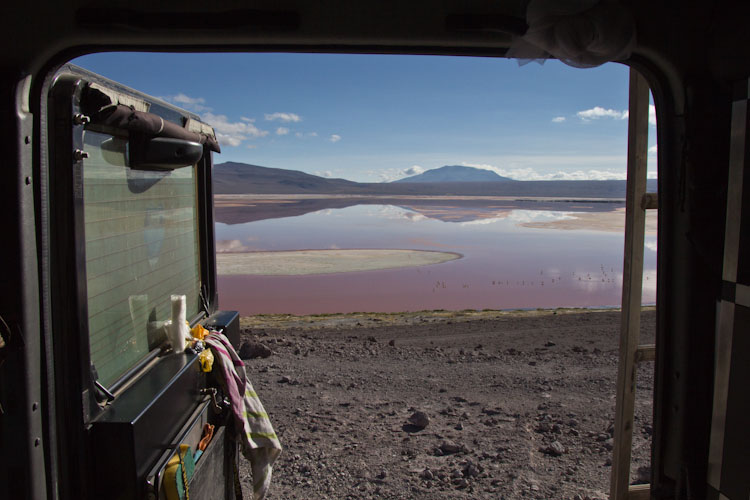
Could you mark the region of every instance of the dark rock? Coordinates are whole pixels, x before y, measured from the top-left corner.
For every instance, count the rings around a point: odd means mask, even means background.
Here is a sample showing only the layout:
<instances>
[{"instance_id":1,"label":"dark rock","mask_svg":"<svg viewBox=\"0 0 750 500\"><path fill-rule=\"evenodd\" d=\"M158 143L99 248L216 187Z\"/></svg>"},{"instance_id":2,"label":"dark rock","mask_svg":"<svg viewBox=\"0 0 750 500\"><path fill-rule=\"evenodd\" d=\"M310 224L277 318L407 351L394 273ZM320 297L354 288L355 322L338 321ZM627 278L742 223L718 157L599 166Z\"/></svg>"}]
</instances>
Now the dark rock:
<instances>
[{"instance_id":1,"label":"dark rock","mask_svg":"<svg viewBox=\"0 0 750 500\"><path fill-rule=\"evenodd\" d=\"M258 342L246 341L241 346L238 355L242 359L267 358L271 356L273 352L268 346Z\"/></svg>"},{"instance_id":2,"label":"dark rock","mask_svg":"<svg viewBox=\"0 0 750 500\"><path fill-rule=\"evenodd\" d=\"M468 487L469 485L468 481L464 478L458 478L453 480L453 484L459 489L464 489Z\"/></svg>"},{"instance_id":3,"label":"dark rock","mask_svg":"<svg viewBox=\"0 0 750 500\"><path fill-rule=\"evenodd\" d=\"M278 383L283 384L295 385L299 385L300 383L298 380L291 378L288 376L282 376L278 381Z\"/></svg>"},{"instance_id":4,"label":"dark rock","mask_svg":"<svg viewBox=\"0 0 750 500\"><path fill-rule=\"evenodd\" d=\"M429 468L425 468L420 474L420 478L424 479L425 480L431 480L435 477L433 473Z\"/></svg>"},{"instance_id":5,"label":"dark rock","mask_svg":"<svg viewBox=\"0 0 750 500\"><path fill-rule=\"evenodd\" d=\"M423 429L429 425L430 421L429 417L423 412L419 411L415 411L407 420L409 424L420 429Z\"/></svg>"},{"instance_id":6,"label":"dark rock","mask_svg":"<svg viewBox=\"0 0 750 500\"><path fill-rule=\"evenodd\" d=\"M439 448L444 454L453 454L457 453L461 451L462 447L454 442L449 440L447 440L442 442Z\"/></svg>"},{"instance_id":7,"label":"dark rock","mask_svg":"<svg viewBox=\"0 0 750 500\"><path fill-rule=\"evenodd\" d=\"M465 467L464 466L463 473L464 477L475 477L479 475L482 471L481 468L474 464L470 462L468 462Z\"/></svg>"},{"instance_id":8,"label":"dark rock","mask_svg":"<svg viewBox=\"0 0 750 500\"><path fill-rule=\"evenodd\" d=\"M553 443L546 447L541 450L542 452L552 456L560 456L566 453L565 447L558 441L554 441Z\"/></svg>"},{"instance_id":9,"label":"dark rock","mask_svg":"<svg viewBox=\"0 0 750 500\"><path fill-rule=\"evenodd\" d=\"M651 481L651 466L642 466L638 468L634 478L631 484L649 484Z\"/></svg>"}]
</instances>

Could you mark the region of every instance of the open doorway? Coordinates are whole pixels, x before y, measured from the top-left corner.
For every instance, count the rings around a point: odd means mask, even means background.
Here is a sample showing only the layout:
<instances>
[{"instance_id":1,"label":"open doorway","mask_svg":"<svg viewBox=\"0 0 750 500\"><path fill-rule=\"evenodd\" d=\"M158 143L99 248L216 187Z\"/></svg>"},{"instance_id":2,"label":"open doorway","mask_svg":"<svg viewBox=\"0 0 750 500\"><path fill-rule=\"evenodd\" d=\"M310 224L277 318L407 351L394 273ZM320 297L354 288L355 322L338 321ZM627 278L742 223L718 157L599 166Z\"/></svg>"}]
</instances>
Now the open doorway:
<instances>
[{"instance_id":1,"label":"open doorway","mask_svg":"<svg viewBox=\"0 0 750 500\"><path fill-rule=\"evenodd\" d=\"M612 310L585 311L555 308L617 306L622 285L622 236L627 110L627 68L578 71L550 62L512 86L496 66L516 63L491 59L475 60L427 58L393 57L389 73L377 71L376 56L308 56L264 54L230 66L247 68L242 90L254 103L215 104L222 93L230 94L226 75L213 75L219 84L208 92L150 89L141 82L129 83L199 113L217 129L230 163L214 168L221 305L252 315L263 313L320 314L367 312L328 317L250 317L243 323L252 361L247 365L287 450L278 464L272 498L365 496L434 498L522 496L536 498L606 497L611 461L619 312ZM407 182L444 166L511 180ZM655 301L655 229L652 225L650 265L646 265L644 302ZM637 470L648 463L648 407L637 414L645 429L635 457ZM99 55L74 61L115 79ZM309 177L251 169L258 166L304 171ZM644 313L644 334L655 331L653 310ZM421 103L426 114L410 113L408 102ZM434 91L418 77L445 84ZM560 95L563 88L576 89L576 97ZM325 90L333 101L320 101ZM458 113L472 109L473 118ZM274 96L270 88L286 88ZM506 93L506 102L492 100Z\"/></svg>"}]
</instances>

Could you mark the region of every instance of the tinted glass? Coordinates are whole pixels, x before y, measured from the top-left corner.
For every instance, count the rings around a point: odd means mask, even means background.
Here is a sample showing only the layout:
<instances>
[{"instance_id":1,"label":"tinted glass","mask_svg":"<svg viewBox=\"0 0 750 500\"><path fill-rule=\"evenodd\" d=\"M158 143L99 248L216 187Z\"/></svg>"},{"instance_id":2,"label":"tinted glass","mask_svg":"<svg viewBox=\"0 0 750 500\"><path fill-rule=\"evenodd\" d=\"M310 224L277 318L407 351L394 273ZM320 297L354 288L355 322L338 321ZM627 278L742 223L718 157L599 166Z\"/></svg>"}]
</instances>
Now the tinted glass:
<instances>
[{"instance_id":1,"label":"tinted glass","mask_svg":"<svg viewBox=\"0 0 750 500\"><path fill-rule=\"evenodd\" d=\"M146 171L130 169L127 165L128 139L87 131L84 137L85 150L90 156L84 161L83 174L86 268L90 353L101 383L108 386L164 340L161 326L171 315L171 294L187 295L187 317L191 317L199 313L200 270L199 266L195 166L166 171Z\"/></svg>"}]
</instances>

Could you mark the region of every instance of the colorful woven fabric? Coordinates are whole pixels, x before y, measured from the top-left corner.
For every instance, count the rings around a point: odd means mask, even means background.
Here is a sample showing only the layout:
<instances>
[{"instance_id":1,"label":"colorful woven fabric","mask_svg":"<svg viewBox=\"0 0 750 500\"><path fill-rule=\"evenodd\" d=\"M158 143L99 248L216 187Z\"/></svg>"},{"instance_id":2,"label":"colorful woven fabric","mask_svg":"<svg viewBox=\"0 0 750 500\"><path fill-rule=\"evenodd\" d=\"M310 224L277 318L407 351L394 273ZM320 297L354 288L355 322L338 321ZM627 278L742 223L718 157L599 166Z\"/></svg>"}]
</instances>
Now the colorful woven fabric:
<instances>
[{"instance_id":1,"label":"colorful woven fabric","mask_svg":"<svg viewBox=\"0 0 750 500\"><path fill-rule=\"evenodd\" d=\"M237 438L241 445L242 454L251 462L253 481L253 500L263 499L270 484L273 464L280 454L282 449L268 416L252 385L246 376L244 363L236 353L230 342L223 334L212 332L204 340L213 352L215 359L213 371L220 375L231 403Z\"/></svg>"}]
</instances>

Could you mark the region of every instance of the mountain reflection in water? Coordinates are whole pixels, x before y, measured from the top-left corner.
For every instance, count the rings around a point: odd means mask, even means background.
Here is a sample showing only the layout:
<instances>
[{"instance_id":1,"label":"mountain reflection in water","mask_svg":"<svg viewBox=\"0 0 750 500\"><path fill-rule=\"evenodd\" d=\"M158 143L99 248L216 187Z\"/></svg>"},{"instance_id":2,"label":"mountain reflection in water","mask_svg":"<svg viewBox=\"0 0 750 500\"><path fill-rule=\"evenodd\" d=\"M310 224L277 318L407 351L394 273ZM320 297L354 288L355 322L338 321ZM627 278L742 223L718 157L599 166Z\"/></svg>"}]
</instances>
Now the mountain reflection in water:
<instances>
[{"instance_id":1,"label":"mountain reflection in water","mask_svg":"<svg viewBox=\"0 0 750 500\"><path fill-rule=\"evenodd\" d=\"M433 309L494 309L619 306L622 281L624 207L622 202L478 199L463 197L440 199L352 199L347 197L302 199L283 197L219 197L216 202L216 235L218 252L276 251L280 250L378 248L452 251L463 254L463 259L424 267L306 276L219 276L222 309L238 309L242 314L275 313L299 314L368 311L388 312ZM656 283L656 246L655 221L649 221L645 249L643 303L654 303Z\"/></svg>"}]
</instances>

